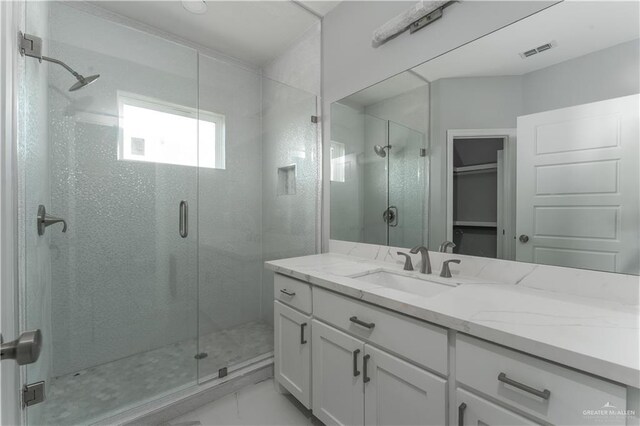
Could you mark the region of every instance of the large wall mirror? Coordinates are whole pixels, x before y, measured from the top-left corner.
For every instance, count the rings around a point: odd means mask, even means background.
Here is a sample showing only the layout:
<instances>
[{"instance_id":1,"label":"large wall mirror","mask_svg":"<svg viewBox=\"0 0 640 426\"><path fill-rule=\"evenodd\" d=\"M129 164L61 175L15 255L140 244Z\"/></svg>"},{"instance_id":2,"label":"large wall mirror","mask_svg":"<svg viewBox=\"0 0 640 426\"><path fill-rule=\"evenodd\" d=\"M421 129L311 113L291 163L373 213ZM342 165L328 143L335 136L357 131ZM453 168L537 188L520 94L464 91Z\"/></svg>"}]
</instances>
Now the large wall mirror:
<instances>
[{"instance_id":1,"label":"large wall mirror","mask_svg":"<svg viewBox=\"0 0 640 426\"><path fill-rule=\"evenodd\" d=\"M461 254L630 274L640 274L640 194L639 151L640 35L638 2L597 1L559 3L387 80L331 104L330 239L405 247L424 245L431 250L446 250Z\"/></svg>"}]
</instances>

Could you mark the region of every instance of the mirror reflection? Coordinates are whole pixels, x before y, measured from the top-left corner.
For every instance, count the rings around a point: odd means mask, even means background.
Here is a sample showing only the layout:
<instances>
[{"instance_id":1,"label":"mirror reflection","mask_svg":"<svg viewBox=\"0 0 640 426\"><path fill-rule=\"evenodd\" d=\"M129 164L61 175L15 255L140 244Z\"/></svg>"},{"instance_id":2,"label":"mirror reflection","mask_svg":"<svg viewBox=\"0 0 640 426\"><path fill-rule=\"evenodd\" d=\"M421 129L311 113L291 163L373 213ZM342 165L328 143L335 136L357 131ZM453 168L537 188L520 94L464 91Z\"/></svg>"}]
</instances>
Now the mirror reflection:
<instances>
[{"instance_id":1,"label":"mirror reflection","mask_svg":"<svg viewBox=\"0 0 640 426\"><path fill-rule=\"evenodd\" d=\"M637 2L563 2L332 104L331 109L331 239L411 248L423 244L430 249L478 256L639 275L639 138L640 49Z\"/></svg>"}]
</instances>

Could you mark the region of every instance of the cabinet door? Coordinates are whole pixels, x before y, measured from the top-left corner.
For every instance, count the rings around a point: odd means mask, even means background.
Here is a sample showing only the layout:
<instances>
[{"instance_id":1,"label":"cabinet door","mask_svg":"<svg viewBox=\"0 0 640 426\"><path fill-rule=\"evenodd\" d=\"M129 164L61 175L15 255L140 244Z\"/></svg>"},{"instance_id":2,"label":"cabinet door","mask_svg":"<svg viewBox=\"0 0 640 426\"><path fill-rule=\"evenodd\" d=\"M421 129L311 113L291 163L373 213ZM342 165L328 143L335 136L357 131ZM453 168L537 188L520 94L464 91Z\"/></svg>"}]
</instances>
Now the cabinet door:
<instances>
[{"instance_id":1,"label":"cabinet door","mask_svg":"<svg viewBox=\"0 0 640 426\"><path fill-rule=\"evenodd\" d=\"M362 425L364 421L364 397L362 376L364 344L363 342L318 321L313 319L312 324L313 348L313 414L326 425Z\"/></svg>"},{"instance_id":2,"label":"cabinet door","mask_svg":"<svg viewBox=\"0 0 640 426\"><path fill-rule=\"evenodd\" d=\"M311 372L310 368L311 358L311 318L275 300L274 304L275 346L274 350L275 360L274 373L276 380L303 404L306 408L310 408L310 390Z\"/></svg>"},{"instance_id":3,"label":"cabinet door","mask_svg":"<svg viewBox=\"0 0 640 426\"><path fill-rule=\"evenodd\" d=\"M470 425L476 426L478 425L497 426L501 425L508 426L521 426L538 425L538 423L533 422L511 411L496 405L473 394L458 387L456 391L457 401L457 413L458 419L457 423L459 426Z\"/></svg>"},{"instance_id":4,"label":"cabinet door","mask_svg":"<svg viewBox=\"0 0 640 426\"><path fill-rule=\"evenodd\" d=\"M365 344L365 355L363 363L363 378L365 390L365 425L446 425L446 403L447 381L385 352Z\"/></svg>"}]
</instances>

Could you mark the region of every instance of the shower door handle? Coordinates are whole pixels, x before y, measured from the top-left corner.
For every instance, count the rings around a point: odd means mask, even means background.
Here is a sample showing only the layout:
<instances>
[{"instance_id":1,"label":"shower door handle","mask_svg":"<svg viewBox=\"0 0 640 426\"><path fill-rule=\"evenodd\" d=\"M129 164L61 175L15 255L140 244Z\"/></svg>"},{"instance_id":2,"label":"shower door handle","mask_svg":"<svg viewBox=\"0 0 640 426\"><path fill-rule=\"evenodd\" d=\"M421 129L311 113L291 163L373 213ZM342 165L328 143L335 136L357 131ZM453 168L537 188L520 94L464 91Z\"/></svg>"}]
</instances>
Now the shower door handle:
<instances>
[{"instance_id":1,"label":"shower door handle","mask_svg":"<svg viewBox=\"0 0 640 426\"><path fill-rule=\"evenodd\" d=\"M188 204L185 200L181 200L179 207L179 233L182 238L187 238L188 234Z\"/></svg>"}]
</instances>

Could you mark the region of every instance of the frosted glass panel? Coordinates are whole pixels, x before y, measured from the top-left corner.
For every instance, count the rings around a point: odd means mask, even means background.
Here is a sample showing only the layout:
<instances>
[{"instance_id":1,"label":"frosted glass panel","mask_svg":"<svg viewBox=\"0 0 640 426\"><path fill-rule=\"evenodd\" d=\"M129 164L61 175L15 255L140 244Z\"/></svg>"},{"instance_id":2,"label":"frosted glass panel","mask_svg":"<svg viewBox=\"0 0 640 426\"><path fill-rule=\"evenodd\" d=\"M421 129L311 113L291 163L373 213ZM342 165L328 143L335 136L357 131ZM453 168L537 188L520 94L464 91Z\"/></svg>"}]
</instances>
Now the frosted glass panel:
<instances>
[{"instance_id":1,"label":"frosted glass panel","mask_svg":"<svg viewBox=\"0 0 640 426\"><path fill-rule=\"evenodd\" d=\"M268 260L313 254L317 253L319 198L318 124L312 123L311 117L316 115L316 96L263 77L262 84L262 154L263 158L262 175L262 207L263 259ZM273 273L262 269L263 276L262 295L262 317L268 324L273 324ZM285 167L291 170L291 166L295 166L295 192L278 193L278 170Z\"/></svg>"},{"instance_id":2,"label":"frosted glass panel","mask_svg":"<svg viewBox=\"0 0 640 426\"><path fill-rule=\"evenodd\" d=\"M424 174L425 158L422 154L425 145L423 133L391 121L389 121L389 143L392 147L389 153L389 205L397 207L397 217L393 226L389 225L389 238L388 245L396 247L414 247L422 244L423 237L425 178Z\"/></svg>"},{"instance_id":3,"label":"frosted glass panel","mask_svg":"<svg viewBox=\"0 0 640 426\"><path fill-rule=\"evenodd\" d=\"M25 308L27 325L44 329L46 344L44 360L27 368L27 382L46 379L47 401L28 409L29 424L84 424L195 382L196 372L197 220L197 167L159 163L118 160L118 143L122 135L118 97L121 92L133 93L192 111L197 110L197 52L87 14L61 3L31 3L29 7L48 6L40 32L30 24L38 15L29 13L27 28L43 38L43 54L66 62L83 74L101 74L93 84L72 93L67 90L76 79L60 66L25 57L25 92L20 94L25 109L21 141L25 176L21 217L25 234ZM59 224L48 227L44 236L35 234L37 204L44 204L50 214L64 218L69 224L65 234ZM178 232L179 201L188 201L192 215L189 238L181 238ZM197 121L192 120L185 125L185 143L197 146ZM142 51L130 46L146 46Z\"/></svg>"},{"instance_id":4,"label":"frosted glass panel","mask_svg":"<svg viewBox=\"0 0 640 426\"><path fill-rule=\"evenodd\" d=\"M260 310L260 288L262 264L261 229L261 132L260 121L261 107L260 76L256 73L200 54L199 64L200 86L200 109L225 116L226 152L226 166L224 170L200 168L198 172L200 205L199 222L199 302L198 307L200 343L199 352L199 379L203 381L217 376L219 370L225 367L229 369L245 360L272 351L272 326L261 321Z\"/></svg>"}]
</instances>

